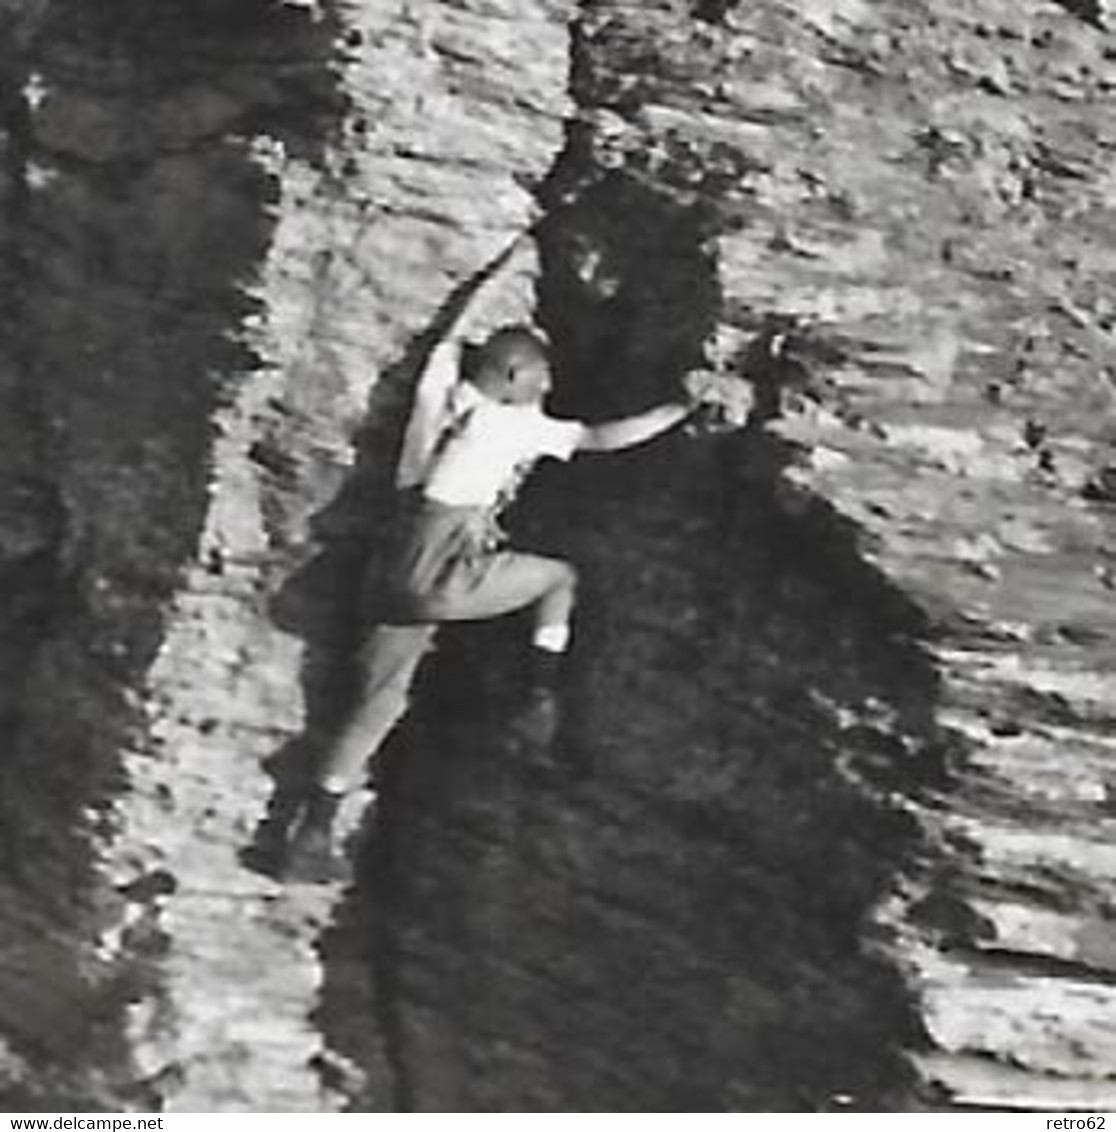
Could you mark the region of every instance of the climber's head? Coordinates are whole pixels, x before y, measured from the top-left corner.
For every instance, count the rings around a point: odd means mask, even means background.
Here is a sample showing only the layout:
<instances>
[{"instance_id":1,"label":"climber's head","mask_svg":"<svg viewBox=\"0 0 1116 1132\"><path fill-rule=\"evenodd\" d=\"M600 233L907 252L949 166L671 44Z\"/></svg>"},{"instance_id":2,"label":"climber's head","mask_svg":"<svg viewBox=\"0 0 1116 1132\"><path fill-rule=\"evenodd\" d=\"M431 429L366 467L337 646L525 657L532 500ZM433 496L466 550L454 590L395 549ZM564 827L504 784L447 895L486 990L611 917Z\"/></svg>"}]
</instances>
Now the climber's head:
<instances>
[{"instance_id":1,"label":"climber's head","mask_svg":"<svg viewBox=\"0 0 1116 1132\"><path fill-rule=\"evenodd\" d=\"M541 404L552 387L551 371L545 342L527 326L509 326L496 331L478 349L470 368L469 379L486 395L505 404Z\"/></svg>"}]
</instances>

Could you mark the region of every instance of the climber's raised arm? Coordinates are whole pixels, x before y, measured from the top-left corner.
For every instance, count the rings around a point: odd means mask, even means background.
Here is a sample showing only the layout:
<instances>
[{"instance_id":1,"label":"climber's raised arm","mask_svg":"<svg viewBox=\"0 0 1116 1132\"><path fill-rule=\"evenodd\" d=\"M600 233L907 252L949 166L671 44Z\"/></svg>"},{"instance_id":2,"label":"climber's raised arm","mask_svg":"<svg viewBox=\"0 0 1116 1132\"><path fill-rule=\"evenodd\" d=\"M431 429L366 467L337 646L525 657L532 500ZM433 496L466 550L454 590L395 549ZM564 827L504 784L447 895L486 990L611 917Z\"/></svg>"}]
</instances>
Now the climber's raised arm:
<instances>
[{"instance_id":1,"label":"climber's raised arm","mask_svg":"<svg viewBox=\"0 0 1116 1132\"><path fill-rule=\"evenodd\" d=\"M453 339L438 344L432 352L416 386L411 414L405 432L397 469L397 485L401 488L411 488L420 482L443 424L449 403L450 393L460 378L462 343Z\"/></svg>"}]
</instances>

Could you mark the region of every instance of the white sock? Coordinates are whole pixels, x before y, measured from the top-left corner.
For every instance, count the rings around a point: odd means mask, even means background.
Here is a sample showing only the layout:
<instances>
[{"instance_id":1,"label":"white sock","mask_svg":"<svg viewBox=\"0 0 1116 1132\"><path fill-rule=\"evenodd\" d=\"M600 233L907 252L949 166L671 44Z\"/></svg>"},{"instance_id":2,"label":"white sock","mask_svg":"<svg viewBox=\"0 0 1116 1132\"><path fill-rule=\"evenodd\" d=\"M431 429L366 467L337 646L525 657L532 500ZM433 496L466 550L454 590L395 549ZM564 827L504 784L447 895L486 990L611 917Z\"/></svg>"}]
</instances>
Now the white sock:
<instances>
[{"instance_id":1,"label":"white sock","mask_svg":"<svg viewBox=\"0 0 1116 1132\"><path fill-rule=\"evenodd\" d=\"M570 625L566 623L541 626L535 630L532 640L533 646L548 652L557 653L562 653L566 651L571 635Z\"/></svg>"}]
</instances>

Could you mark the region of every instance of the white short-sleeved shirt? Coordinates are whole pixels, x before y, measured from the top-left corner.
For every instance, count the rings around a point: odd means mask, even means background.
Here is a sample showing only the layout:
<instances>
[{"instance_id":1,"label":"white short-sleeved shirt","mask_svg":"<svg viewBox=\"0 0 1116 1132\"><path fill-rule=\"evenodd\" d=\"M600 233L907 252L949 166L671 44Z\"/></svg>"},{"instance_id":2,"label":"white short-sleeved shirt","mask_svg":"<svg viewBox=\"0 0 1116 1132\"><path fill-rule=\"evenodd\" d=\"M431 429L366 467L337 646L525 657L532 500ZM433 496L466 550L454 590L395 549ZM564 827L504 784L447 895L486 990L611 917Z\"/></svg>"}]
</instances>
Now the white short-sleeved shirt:
<instances>
[{"instance_id":1,"label":"white short-sleeved shirt","mask_svg":"<svg viewBox=\"0 0 1116 1132\"><path fill-rule=\"evenodd\" d=\"M566 461L576 452L585 434L582 422L552 418L535 405L508 405L493 401L481 394L478 403L464 413L456 430L452 427L434 454L424 479L423 490L427 498L452 506L492 506L515 487L540 458L550 457Z\"/></svg>"},{"instance_id":2,"label":"white short-sleeved shirt","mask_svg":"<svg viewBox=\"0 0 1116 1132\"><path fill-rule=\"evenodd\" d=\"M421 487L428 498L453 506L491 506L513 490L535 462L546 456L568 461L580 445L586 431L582 422L550 418L539 406L507 405L492 400L471 384L460 381L460 347L453 342L440 344L432 353L418 388L397 471L396 482L400 489Z\"/></svg>"}]
</instances>

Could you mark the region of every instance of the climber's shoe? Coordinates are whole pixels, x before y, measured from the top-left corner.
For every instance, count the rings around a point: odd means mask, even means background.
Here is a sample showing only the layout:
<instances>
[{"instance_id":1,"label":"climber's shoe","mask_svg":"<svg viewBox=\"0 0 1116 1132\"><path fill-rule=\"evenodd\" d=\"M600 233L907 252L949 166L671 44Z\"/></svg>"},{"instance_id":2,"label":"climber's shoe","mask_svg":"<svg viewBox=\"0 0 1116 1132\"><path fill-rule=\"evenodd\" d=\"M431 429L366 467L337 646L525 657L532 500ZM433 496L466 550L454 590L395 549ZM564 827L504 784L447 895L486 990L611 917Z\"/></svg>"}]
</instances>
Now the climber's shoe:
<instances>
[{"instance_id":1,"label":"climber's shoe","mask_svg":"<svg viewBox=\"0 0 1116 1132\"><path fill-rule=\"evenodd\" d=\"M278 876L283 866L292 829L306 808L306 787L284 784L278 788L268 805L267 813L257 827L252 842L240 850L239 859L246 868L273 878Z\"/></svg>"},{"instance_id":2,"label":"climber's shoe","mask_svg":"<svg viewBox=\"0 0 1116 1132\"><path fill-rule=\"evenodd\" d=\"M281 880L296 883L328 884L346 880L350 870L335 848L333 824L342 797L316 787L307 802L303 813L290 838L279 873Z\"/></svg>"}]
</instances>

